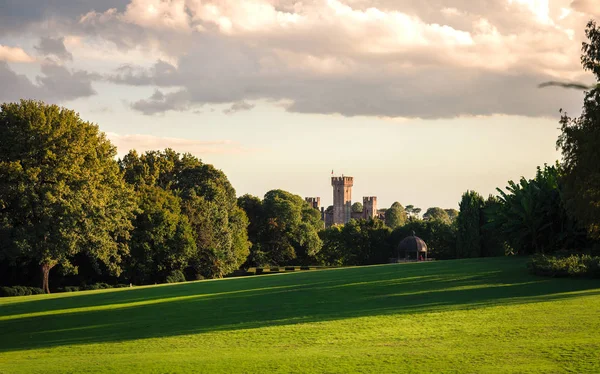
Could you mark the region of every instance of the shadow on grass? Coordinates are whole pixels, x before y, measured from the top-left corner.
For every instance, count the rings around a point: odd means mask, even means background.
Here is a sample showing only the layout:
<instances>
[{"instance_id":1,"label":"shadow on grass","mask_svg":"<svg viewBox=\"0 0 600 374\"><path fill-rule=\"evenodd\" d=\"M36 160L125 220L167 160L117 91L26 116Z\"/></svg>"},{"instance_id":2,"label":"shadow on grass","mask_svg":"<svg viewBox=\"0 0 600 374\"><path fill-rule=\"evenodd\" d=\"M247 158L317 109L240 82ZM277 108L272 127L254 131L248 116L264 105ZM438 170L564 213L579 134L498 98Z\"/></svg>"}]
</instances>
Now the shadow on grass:
<instances>
[{"instance_id":1,"label":"shadow on grass","mask_svg":"<svg viewBox=\"0 0 600 374\"><path fill-rule=\"evenodd\" d=\"M580 291L585 295L600 295L600 281L594 280L540 278L527 274L524 259L503 259L450 261L418 264L406 264L344 269L224 280L86 294L82 293L56 298L27 299L0 305L0 351L5 351L161 337L299 323L326 321L365 316L479 308L488 306L518 304L563 299L578 296Z\"/></svg>"}]
</instances>

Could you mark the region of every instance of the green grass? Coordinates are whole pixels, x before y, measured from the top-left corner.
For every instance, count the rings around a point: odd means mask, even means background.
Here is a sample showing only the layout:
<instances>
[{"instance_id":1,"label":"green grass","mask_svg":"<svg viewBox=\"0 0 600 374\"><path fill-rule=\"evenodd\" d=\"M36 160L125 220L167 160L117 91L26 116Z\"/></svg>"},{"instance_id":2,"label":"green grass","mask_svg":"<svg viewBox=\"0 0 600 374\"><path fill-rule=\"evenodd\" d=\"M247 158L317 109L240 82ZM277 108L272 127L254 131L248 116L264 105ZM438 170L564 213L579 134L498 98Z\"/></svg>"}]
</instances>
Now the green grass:
<instances>
[{"instance_id":1,"label":"green grass","mask_svg":"<svg viewBox=\"0 0 600 374\"><path fill-rule=\"evenodd\" d=\"M0 299L0 373L109 372L169 373L174 372L238 373L259 372L352 372L519 373L600 372L600 280L540 278L527 274L523 257L389 265L305 272L156 286Z\"/></svg>"}]
</instances>

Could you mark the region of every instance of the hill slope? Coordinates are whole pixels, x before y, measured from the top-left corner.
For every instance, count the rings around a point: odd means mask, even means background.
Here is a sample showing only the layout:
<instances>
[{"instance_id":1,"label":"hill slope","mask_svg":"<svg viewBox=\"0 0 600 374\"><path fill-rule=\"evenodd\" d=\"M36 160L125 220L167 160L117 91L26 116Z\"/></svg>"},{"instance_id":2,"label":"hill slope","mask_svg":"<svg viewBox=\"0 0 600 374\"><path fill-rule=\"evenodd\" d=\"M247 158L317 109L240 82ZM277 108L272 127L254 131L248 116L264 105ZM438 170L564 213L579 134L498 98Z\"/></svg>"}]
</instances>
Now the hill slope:
<instances>
[{"instance_id":1,"label":"hill slope","mask_svg":"<svg viewBox=\"0 0 600 374\"><path fill-rule=\"evenodd\" d=\"M548 279L528 275L522 258L498 258L364 267L124 289L0 299L0 372L246 372L441 372L600 372L600 280Z\"/></svg>"}]
</instances>

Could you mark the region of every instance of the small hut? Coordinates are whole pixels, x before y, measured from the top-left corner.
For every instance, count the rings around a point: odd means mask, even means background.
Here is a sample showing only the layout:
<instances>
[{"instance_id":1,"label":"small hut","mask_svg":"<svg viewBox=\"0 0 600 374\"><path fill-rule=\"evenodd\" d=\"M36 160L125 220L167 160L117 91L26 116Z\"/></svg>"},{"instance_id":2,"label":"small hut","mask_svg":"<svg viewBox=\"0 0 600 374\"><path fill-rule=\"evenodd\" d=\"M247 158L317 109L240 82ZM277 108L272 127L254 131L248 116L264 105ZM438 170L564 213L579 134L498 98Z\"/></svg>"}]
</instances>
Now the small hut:
<instances>
[{"instance_id":1,"label":"small hut","mask_svg":"<svg viewBox=\"0 0 600 374\"><path fill-rule=\"evenodd\" d=\"M400 242L397 249L398 253L398 261L403 261L401 260L410 261L427 260L427 247L426 243L413 232L412 235L407 237Z\"/></svg>"}]
</instances>

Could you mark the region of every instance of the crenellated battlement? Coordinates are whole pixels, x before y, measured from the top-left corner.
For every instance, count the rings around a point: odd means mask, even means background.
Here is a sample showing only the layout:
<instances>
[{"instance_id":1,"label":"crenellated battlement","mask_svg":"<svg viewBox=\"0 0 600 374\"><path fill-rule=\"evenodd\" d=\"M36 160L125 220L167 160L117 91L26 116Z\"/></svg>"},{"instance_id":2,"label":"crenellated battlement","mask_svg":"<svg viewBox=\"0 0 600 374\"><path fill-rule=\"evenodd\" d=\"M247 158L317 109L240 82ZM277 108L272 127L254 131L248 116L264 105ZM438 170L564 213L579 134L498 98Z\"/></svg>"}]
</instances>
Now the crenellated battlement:
<instances>
[{"instance_id":1,"label":"crenellated battlement","mask_svg":"<svg viewBox=\"0 0 600 374\"><path fill-rule=\"evenodd\" d=\"M305 197L305 201L314 208L318 210L320 209L321 201L320 197Z\"/></svg>"},{"instance_id":2,"label":"crenellated battlement","mask_svg":"<svg viewBox=\"0 0 600 374\"><path fill-rule=\"evenodd\" d=\"M353 185L353 177L348 177L345 176L341 177L333 177L331 178L332 182L332 186L341 186L352 187Z\"/></svg>"},{"instance_id":3,"label":"crenellated battlement","mask_svg":"<svg viewBox=\"0 0 600 374\"><path fill-rule=\"evenodd\" d=\"M363 198L363 203L372 202L377 201L377 197L375 196L366 196L364 197Z\"/></svg>"}]
</instances>

